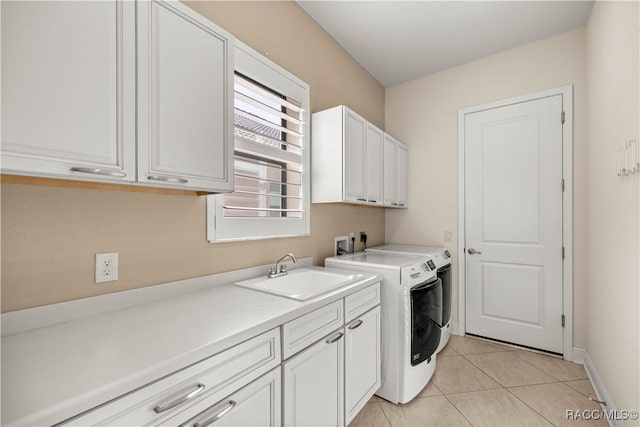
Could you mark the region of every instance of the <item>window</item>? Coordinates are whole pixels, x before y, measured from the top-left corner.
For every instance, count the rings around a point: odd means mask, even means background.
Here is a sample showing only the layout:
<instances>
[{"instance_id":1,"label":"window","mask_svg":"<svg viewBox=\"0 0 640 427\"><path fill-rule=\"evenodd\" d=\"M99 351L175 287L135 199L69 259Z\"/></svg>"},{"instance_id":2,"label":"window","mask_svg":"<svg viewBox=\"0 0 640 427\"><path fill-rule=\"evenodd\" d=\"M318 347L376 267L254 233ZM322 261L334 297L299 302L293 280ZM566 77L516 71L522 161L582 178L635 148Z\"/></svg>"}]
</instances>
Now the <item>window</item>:
<instances>
[{"instance_id":1,"label":"window","mask_svg":"<svg viewBox=\"0 0 640 427\"><path fill-rule=\"evenodd\" d=\"M237 41L235 52L234 106L234 193L207 196L207 228L208 240L214 242L307 235L309 231L309 167L308 132L309 114L308 110L309 96L308 85L256 52Z\"/></svg>"}]
</instances>

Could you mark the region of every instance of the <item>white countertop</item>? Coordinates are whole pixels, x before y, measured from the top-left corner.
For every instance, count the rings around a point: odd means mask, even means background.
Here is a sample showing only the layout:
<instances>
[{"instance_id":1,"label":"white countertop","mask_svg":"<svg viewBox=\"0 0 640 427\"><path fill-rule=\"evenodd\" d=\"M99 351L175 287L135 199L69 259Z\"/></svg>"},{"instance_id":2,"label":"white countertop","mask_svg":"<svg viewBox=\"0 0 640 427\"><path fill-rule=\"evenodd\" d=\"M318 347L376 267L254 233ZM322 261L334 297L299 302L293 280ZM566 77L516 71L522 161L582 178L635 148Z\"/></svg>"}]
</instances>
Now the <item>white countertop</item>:
<instances>
[{"instance_id":1,"label":"white countertop","mask_svg":"<svg viewBox=\"0 0 640 427\"><path fill-rule=\"evenodd\" d=\"M144 304L2 336L2 424L34 425L53 424L80 413L271 329L374 283L379 279L373 275L365 275L362 280L307 301L301 302L228 284L213 286L207 289Z\"/></svg>"}]
</instances>

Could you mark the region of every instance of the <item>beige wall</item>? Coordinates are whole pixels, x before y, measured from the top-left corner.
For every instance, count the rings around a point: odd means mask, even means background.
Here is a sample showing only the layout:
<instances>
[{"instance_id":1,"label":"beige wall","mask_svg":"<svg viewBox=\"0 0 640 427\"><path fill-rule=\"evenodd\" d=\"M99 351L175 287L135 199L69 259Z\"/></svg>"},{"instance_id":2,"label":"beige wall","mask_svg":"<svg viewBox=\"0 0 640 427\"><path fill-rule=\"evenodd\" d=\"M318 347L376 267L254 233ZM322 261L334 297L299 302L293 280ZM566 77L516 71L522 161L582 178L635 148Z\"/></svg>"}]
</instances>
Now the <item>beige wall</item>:
<instances>
[{"instance_id":1,"label":"beige wall","mask_svg":"<svg viewBox=\"0 0 640 427\"><path fill-rule=\"evenodd\" d=\"M410 149L409 172L409 209L386 212L386 240L392 242L440 244L449 247L455 260L457 256L457 117L459 108L471 106L570 84L574 85L574 292L574 346L584 347L587 341L586 242L586 147L587 105L585 58L585 29L579 29L510 50L390 88L386 92L386 128L388 132L407 144ZM457 265L454 260L453 299L452 318L457 322ZM444 243L443 236L445 230L453 231L453 241Z\"/></svg>"},{"instance_id":2,"label":"beige wall","mask_svg":"<svg viewBox=\"0 0 640 427\"><path fill-rule=\"evenodd\" d=\"M617 409L638 410L640 405L639 373L640 357L639 351L640 257L639 241L640 199L639 175L618 178L614 167L616 150L624 141L639 137L639 32L640 28L638 2L595 2L587 29L587 61L589 101L588 214L589 220L588 233L589 237L588 302L589 326L587 350ZM637 425L637 421L629 421L627 425Z\"/></svg>"},{"instance_id":3,"label":"beige wall","mask_svg":"<svg viewBox=\"0 0 640 427\"><path fill-rule=\"evenodd\" d=\"M273 262L284 253L291 252L300 257L313 256L316 263L333 254L333 237L351 232L368 231L370 245L384 242L384 210L336 205L326 206L313 205L311 212L311 235L307 237L226 244L210 244L206 242L205 201L204 197L138 193L11 184L4 183L1 194L2 304L3 312L135 288ZM192 2L190 6L310 84L312 112L345 103L381 128L384 122L384 89L293 2ZM119 252L120 271L118 282L97 285L93 283L94 253Z\"/></svg>"}]
</instances>

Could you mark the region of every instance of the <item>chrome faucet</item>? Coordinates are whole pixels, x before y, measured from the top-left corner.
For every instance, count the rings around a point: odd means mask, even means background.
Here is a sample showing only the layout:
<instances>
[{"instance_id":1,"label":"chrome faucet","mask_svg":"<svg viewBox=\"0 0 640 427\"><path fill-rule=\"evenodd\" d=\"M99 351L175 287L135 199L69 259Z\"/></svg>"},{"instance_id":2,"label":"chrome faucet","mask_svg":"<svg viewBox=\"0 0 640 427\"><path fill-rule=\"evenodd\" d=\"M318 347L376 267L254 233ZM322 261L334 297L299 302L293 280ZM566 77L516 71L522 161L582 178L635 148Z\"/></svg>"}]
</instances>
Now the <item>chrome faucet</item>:
<instances>
[{"instance_id":1,"label":"chrome faucet","mask_svg":"<svg viewBox=\"0 0 640 427\"><path fill-rule=\"evenodd\" d=\"M270 267L268 271L268 278L273 278L282 276L287 275L287 269L286 264L281 264L286 258L290 258L295 264L297 261L296 257L293 254L289 253L280 258L275 265Z\"/></svg>"}]
</instances>

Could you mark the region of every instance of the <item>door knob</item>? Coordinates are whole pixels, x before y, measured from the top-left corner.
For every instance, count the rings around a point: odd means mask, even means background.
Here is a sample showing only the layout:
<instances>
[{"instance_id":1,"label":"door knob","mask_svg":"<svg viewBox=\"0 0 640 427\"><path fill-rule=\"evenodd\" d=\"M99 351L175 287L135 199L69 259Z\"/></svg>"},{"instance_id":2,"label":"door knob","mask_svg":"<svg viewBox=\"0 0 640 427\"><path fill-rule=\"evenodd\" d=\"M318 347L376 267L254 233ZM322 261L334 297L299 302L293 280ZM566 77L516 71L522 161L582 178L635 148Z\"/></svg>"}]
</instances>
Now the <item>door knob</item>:
<instances>
[{"instance_id":1,"label":"door knob","mask_svg":"<svg viewBox=\"0 0 640 427\"><path fill-rule=\"evenodd\" d=\"M477 252L474 248L470 248L467 250L468 254L472 255L477 254L482 254L482 252L478 251Z\"/></svg>"}]
</instances>

